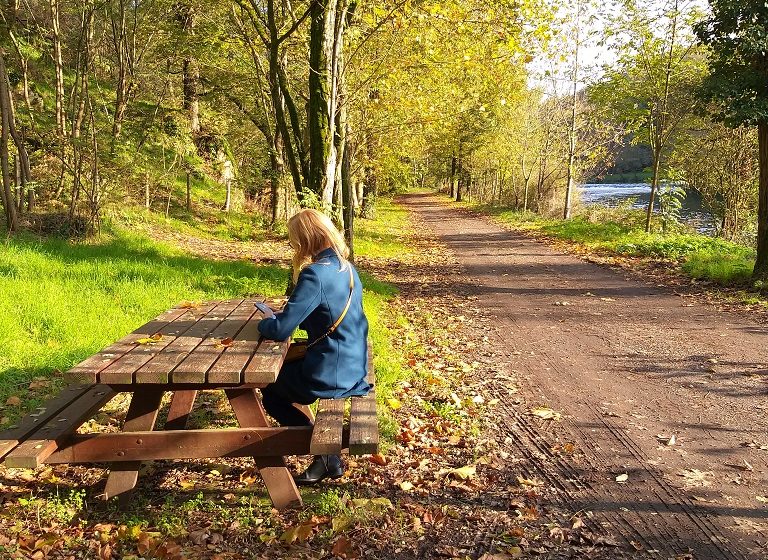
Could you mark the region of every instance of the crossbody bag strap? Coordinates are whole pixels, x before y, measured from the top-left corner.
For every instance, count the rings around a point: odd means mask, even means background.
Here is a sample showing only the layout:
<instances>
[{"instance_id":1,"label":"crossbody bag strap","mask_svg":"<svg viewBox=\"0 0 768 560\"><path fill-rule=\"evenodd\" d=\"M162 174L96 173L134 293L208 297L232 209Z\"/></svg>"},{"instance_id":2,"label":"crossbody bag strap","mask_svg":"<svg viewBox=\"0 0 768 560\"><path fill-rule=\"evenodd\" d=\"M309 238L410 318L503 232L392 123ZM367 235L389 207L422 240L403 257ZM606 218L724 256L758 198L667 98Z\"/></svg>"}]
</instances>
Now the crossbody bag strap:
<instances>
[{"instance_id":1,"label":"crossbody bag strap","mask_svg":"<svg viewBox=\"0 0 768 560\"><path fill-rule=\"evenodd\" d=\"M325 334L308 344L307 349L313 346L328 337L336 330L343 320L347 313L350 307L352 299L354 287L354 279L352 267L349 263L347 263L349 274L349 295L342 313Z\"/></svg>"}]
</instances>

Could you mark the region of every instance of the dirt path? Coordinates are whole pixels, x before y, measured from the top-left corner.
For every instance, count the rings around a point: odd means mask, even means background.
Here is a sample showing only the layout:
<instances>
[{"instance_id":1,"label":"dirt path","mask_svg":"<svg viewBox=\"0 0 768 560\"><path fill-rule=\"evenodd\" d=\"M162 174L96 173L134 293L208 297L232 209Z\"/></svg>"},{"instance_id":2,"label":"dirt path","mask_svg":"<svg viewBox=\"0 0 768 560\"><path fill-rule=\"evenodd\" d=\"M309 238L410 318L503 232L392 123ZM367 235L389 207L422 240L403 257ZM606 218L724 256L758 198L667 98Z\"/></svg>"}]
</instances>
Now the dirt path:
<instances>
[{"instance_id":1,"label":"dirt path","mask_svg":"<svg viewBox=\"0 0 768 560\"><path fill-rule=\"evenodd\" d=\"M768 330L743 315L723 311L613 269L591 264L461 211L449 207L433 196L410 195L401 200L454 254L465 271L454 290L477 298L493 319L487 337L503 359L498 368L517 381L528 406L546 405L563 414L562 421L542 425L509 405L503 427L511 436L510 452L527 459L528 469L554 487L553 502L572 511L592 512L591 520L617 536L622 551L635 551L639 557L715 559L768 559L768 398ZM569 457L552 451L567 441L576 449ZM512 401L503 384L498 384L499 398Z\"/></svg>"}]
</instances>

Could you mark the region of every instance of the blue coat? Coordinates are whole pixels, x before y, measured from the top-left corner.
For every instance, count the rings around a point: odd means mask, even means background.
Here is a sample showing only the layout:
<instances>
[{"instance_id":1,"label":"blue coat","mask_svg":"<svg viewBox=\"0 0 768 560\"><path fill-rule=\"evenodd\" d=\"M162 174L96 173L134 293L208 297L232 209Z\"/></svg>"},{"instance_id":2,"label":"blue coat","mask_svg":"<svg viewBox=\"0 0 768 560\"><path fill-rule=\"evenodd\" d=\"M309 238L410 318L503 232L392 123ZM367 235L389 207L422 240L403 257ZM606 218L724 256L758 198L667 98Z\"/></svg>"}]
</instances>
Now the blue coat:
<instances>
[{"instance_id":1,"label":"blue coat","mask_svg":"<svg viewBox=\"0 0 768 560\"><path fill-rule=\"evenodd\" d=\"M356 270L352 267L354 282L351 304L343 320L334 332L307 350L304 360L286 365L280 373L277 383L282 392L297 402L307 404L319 398L340 398L365 394L371 389L366 380L368 323L362 307L362 285ZM294 290L282 312L276 314L275 318L265 318L259 322L258 329L264 337L274 340L287 340L298 327L307 331L309 343L323 336L342 313L349 296L349 270L342 270L339 258L332 249L327 249L315 256L313 262L301 271Z\"/></svg>"}]
</instances>

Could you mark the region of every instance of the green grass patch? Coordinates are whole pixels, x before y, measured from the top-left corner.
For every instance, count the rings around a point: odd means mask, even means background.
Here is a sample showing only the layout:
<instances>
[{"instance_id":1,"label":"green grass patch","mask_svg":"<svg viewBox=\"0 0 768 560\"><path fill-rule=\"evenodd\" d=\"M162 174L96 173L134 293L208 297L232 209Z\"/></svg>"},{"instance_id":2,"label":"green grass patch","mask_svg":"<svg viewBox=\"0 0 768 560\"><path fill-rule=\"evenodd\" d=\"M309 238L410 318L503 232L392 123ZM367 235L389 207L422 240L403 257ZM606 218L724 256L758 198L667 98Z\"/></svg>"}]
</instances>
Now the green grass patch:
<instances>
[{"instance_id":1,"label":"green grass patch","mask_svg":"<svg viewBox=\"0 0 768 560\"><path fill-rule=\"evenodd\" d=\"M54 238L45 239L23 236L10 237L0 248L0 398L4 403L8 396L26 391L26 384L36 376L50 376L54 370L63 371L116 340L180 301L213 299L262 294L280 294L284 289L287 271L275 266L255 266L247 262L222 262L190 257L171 247L157 243L134 233L123 231L110 234L95 242L77 242Z\"/></svg>"},{"instance_id":2,"label":"green grass patch","mask_svg":"<svg viewBox=\"0 0 768 560\"><path fill-rule=\"evenodd\" d=\"M111 227L100 239L89 241L76 241L20 235L8 238L0 247L0 407L11 396L22 397L21 405L7 405L0 415L12 419L39 403L46 395L27 391L28 384L36 377L52 378L51 390L56 390L61 378L52 374L57 371L64 371L182 300L198 301L247 296L255 294L278 295L284 292L288 270L278 266L257 266L245 261L219 261L189 256L172 246L150 240L141 230L166 221L164 216L137 208L123 214L128 221ZM403 359L392 346L390 326L399 319L393 316L388 302L396 293L396 288L362 271L362 278L365 289L365 307L375 352L377 375L377 393L381 399L389 396L394 385L408 374ZM407 213L383 201L375 220L360 220L360 252L369 256L398 255L408 250L397 233L407 226ZM199 236L224 237L232 223L248 228L250 239L266 235L253 216L233 213L220 225L188 223L171 218L173 230ZM384 433L389 433L389 420L384 420Z\"/></svg>"},{"instance_id":3,"label":"green grass patch","mask_svg":"<svg viewBox=\"0 0 768 560\"><path fill-rule=\"evenodd\" d=\"M374 219L355 219L355 253L365 257L388 258L402 258L414 254L413 248L407 245L405 240L412 230L407 211L395 204L391 199L379 198L376 203Z\"/></svg>"},{"instance_id":4,"label":"green grass patch","mask_svg":"<svg viewBox=\"0 0 768 560\"><path fill-rule=\"evenodd\" d=\"M269 238L265 223L262 216L256 213L243 213L215 211L194 211L190 213L179 211L168 216L153 211L149 212L140 208L132 208L121 212L113 219L119 227L128 228L149 233L154 230L171 231L180 234L206 239L215 239L227 241L261 241Z\"/></svg>"},{"instance_id":5,"label":"green grass patch","mask_svg":"<svg viewBox=\"0 0 768 560\"><path fill-rule=\"evenodd\" d=\"M638 225L638 216L632 213L620 212L612 221L609 211L600 211L601 221L594 221L585 216L577 216L570 220L544 218L530 212L525 213L497 207L474 206L474 209L493 216L503 223L517 230L538 232L557 239L575 243L597 253L621 255L631 257L644 257L679 262L682 271L694 278L712 281L725 286L743 286L748 282L754 265L755 251L751 248L721 239L685 231L669 233L645 233Z\"/></svg>"}]
</instances>

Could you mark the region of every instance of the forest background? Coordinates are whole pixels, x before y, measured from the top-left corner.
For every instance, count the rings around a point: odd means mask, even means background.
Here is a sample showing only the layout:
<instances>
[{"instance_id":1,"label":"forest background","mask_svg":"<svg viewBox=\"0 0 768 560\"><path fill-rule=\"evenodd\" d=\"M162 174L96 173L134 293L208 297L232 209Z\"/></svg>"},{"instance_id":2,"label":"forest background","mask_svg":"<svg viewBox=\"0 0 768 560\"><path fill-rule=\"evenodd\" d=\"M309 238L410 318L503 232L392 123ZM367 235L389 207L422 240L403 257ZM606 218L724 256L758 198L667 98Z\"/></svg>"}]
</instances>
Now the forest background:
<instances>
[{"instance_id":1,"label":"forest background","mask_svg":"<svg viewBox=\"0 0 768 560\"><path fill-rule=\"evenodd\" d=\"M277 228L298 206L318 206L333 215L352 243L355 216L369 216L377 196L417 186L443 189L456 199L492 204L517 211L512 221L557 217L609 223L626 233L643 230L646 236L619 245L629 251L658 244L646 235L687 233L679 223L680 200L687 189L699 192L712 217L715 237L735 244L699 240L683 253L704 252L695 273L724 282L746 282L752 270L759 290L768 273L768 146L764 86L766 28L758 13L766 8L743 2L680 0L557 3L538 0L494 0L490 2L354 1L346 0L297 2L248 0L209 3L190 0L8 1L3 5L0 32L0 80L2 200L8 232L26 228L43 234L88 235L98 232L105 216L130 221L133 207L152 211L140 219L175 218L193 225L204 209L209 219L227 220L229 211L246 209L252 226ZM579 207L578 184L614 172L634 154L650 185L651 199L643 219L635 212L598 213ZM679 249L662 257L682 257Z\"/></svg>"}]
</instances>

